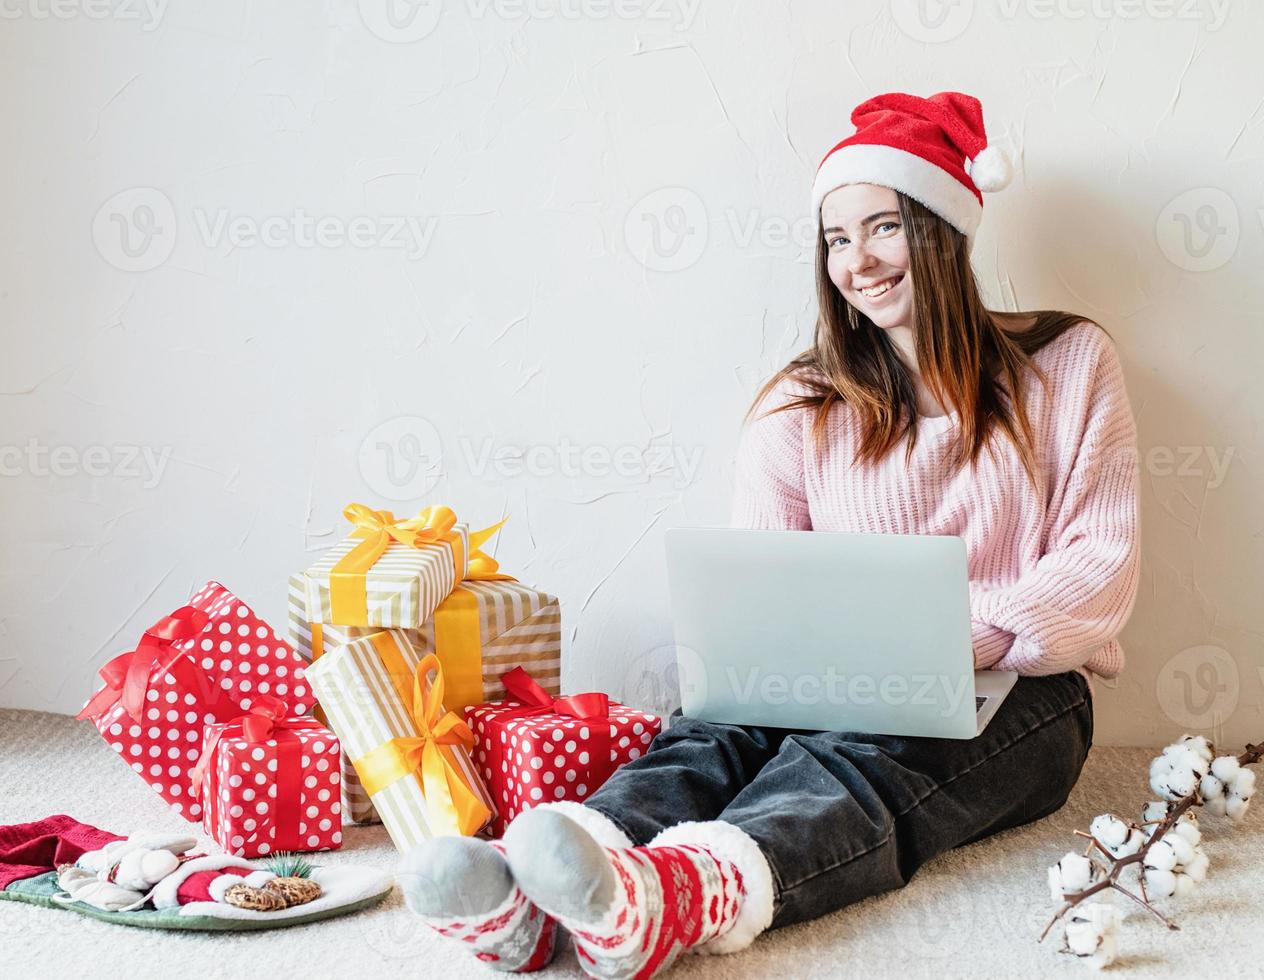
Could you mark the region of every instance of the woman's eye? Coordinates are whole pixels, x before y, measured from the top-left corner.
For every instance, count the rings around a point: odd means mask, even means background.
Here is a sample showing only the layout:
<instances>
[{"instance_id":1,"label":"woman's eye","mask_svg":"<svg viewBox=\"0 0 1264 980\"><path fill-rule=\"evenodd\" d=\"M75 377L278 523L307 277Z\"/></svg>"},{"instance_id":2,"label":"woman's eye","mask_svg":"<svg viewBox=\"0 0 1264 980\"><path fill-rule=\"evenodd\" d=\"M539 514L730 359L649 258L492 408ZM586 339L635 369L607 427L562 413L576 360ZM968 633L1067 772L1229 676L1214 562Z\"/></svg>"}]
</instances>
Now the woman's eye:
<instances>
[{"instance_id":1,"label":"woman's eye","mask_svg":"<svg viewBox=\"0 0 1264 980\"><path fill-rule=\"evenodd\" d=\"M899 227L898 222L892 221L888 221L880 224L877 228L879 231L884 228L889 228L898 229Z\"/></svg>"},{"instance_id":2,"label":"woman's eye","mask_svg":"<svg viewBox=\"0 0 1264 980\"><path fill-rule=\"evenodd\" d=\"M833 239L828 243L831 248L841 242L847 242L846 238L842 236L838 236Z\"/></svg>"}]
</instances>

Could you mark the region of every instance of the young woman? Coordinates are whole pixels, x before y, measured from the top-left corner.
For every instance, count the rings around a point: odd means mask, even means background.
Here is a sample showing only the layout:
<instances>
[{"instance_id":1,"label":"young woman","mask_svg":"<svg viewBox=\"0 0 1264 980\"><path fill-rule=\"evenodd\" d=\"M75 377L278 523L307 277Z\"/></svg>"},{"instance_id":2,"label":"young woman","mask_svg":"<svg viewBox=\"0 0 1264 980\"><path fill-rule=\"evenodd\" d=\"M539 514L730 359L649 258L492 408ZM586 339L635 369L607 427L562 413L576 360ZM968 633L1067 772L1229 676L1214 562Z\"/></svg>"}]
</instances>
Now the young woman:
<instances>
[{"instance_id":1,"label":"young woman","mask_svg":"<svg viewBox=\"0 0 1264 980\"><path fill-rule=\"evenodd\" d=\"M1094 730L1089 677L1118 675L1124 662L1116 637L1132 610L1138 583L1137 438L1118 358L1105 332L1092 321L1060 313L1002 314L984 308L968 259L985 191L1005 186L1009 166L986 141L980 104L970 96L948 91L925 99L898 93L871 98L851 114L857 131L826 155L813 186L813 209L821 218L817 266L819 318L814 345L771 379L756 400L739 451L733 523L758 528L961 535L967 544L976 667L1017 670L1020 679L981 737L960 740L738 727L676 717L643 757L620 769L584 804L550 803L519 816L500 843L454 837L431 841L407 857L400 879L412 909L501 971L538 970L552 955L558 923L571 931L582 968L597 978L651 977L685 951L728 952L743 948L763 930L820 916L864 897L906 884L923 862L945 850L1048 815L1064 804L1086 757Z\"/></svg>"}]
</instances>

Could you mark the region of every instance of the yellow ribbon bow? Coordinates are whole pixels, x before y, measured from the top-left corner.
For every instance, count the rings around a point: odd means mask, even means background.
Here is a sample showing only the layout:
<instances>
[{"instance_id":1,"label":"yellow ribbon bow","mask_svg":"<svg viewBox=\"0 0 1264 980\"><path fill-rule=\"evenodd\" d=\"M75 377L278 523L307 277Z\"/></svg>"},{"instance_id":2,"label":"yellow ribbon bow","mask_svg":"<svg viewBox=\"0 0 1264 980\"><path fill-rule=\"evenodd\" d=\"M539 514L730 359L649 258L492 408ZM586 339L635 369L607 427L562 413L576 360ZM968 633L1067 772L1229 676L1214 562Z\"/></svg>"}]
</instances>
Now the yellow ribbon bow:
<instances>
[{"instance_id":1,"label":"yellow ribbon bow","mask_svg":"<svg viewBox=\"0 0 1264 980\"><path fill-rule=\"evenodd\" d=\"M491 816L491 811L464 780L452 757L454 748L471 748L474 743L473 733L457 713L443 709L444 681L438 657L430 653L418 663L412 684L412 703L407 707L419 733L415 736L394 738L352 762L370 796L415 773L419 774L432 828L439 835L469 835L480 829ZM436 677L426 690L425 678L432 669Z\"/></svg>"},{"instance_id":2,"label":"yellow ribbon bow","mask_svg":"<svg viewBox=\"0 0 1264 980\"><path fill-rule=\"evenodd\" d=\"M507 521L507 517L495 525L469 535L471 552L467 561L462 559L460 536L453 531L458 518L453 510L443 505L433 505L425 508L412 518L397 520L390 510L374 510L363 504L351 503L344 510L344 516L355 528L350 536L364 539L338 561L330 571L330 597L332 621L346 625L369 625L367 605L367 572L386 551L393 541L417 549L447 541L451 545L456 583L463 579L486 580L512 580L511 576L499 574L497 561L481 551L481 546Z\"/></svg>"}]
</instances>

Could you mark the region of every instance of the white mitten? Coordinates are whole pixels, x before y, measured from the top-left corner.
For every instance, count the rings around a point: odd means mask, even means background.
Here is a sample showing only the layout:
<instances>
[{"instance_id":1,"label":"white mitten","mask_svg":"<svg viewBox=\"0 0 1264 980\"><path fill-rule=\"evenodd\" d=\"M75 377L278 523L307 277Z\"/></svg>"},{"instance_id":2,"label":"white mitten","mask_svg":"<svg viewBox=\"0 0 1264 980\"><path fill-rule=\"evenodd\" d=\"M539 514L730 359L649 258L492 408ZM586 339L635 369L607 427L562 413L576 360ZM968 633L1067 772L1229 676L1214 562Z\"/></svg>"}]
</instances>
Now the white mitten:
<instances>
[{"instance_id":1,"label":"white mitten","mask_svg":"<svg viewBox=\"0 0 1264 980\"><path fill-rule=\"evenodd\" d=\"M110 842L100 849L83 853L76 863L76 869L98 879L100 883L118 889L120 894L106 889L89 889L79 874L68 876L67 882L76 886L85 895L95 895L108 904L103 905L88 896L81 899L98 907L118 910L120 901L124 906L133 904L147 895L153 886L176 870L180 866L179 856L197 845L197 839L177 834L134 834L126 840ZM132 895L131 900L124 902L122 892Z\"/></svg>"},{"instance_id":2,"label":"white mitten","mask_svg":"<svg viewBox=\"0 0 1264 980\"><path fill-rule=\"evenodd\" d=\"M58 874L58 885L68 894L70 901L80 901L106 911L123 911L134 907L144 899L143 893L121 887L98 878L96 873L73 865L65 865Z\"/></svg>"},{"instance_id":3,"label":"white mitten","mask_svg":"<svg viewBox=\"0 0 1264 980\"><path fill-rule=\"evenodd\" d=\"M176 870L180 865L180 859L169 850L143 850L137 849L123 855L113 876L113 882L121 887L144 893L148 891L152 886Z\"/></svg>"}]
</instances>

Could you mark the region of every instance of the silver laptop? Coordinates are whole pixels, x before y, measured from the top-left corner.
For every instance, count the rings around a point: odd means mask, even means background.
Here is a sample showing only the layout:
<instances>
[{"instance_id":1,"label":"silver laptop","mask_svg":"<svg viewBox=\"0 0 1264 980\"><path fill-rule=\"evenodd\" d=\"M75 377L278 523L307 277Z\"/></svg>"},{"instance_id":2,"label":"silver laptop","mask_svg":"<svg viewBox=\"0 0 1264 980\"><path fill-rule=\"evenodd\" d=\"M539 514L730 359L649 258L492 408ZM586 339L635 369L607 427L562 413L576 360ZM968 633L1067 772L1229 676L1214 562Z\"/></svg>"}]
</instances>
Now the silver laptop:
<instances>
[{"instance_id":1,"label":"silver laptop","mask_svg":"<svg viewBox=\"0 0 1264 980\"><path fill-rule=\"evenodd\" d=\"M969 739L982 732L1018 678L1014 671L974 671L965 542L954 536L756 530L725 528L679 528L666 531L667 564L683 715L709 721L785 728Z\"/></svg>"}]
</instances>

